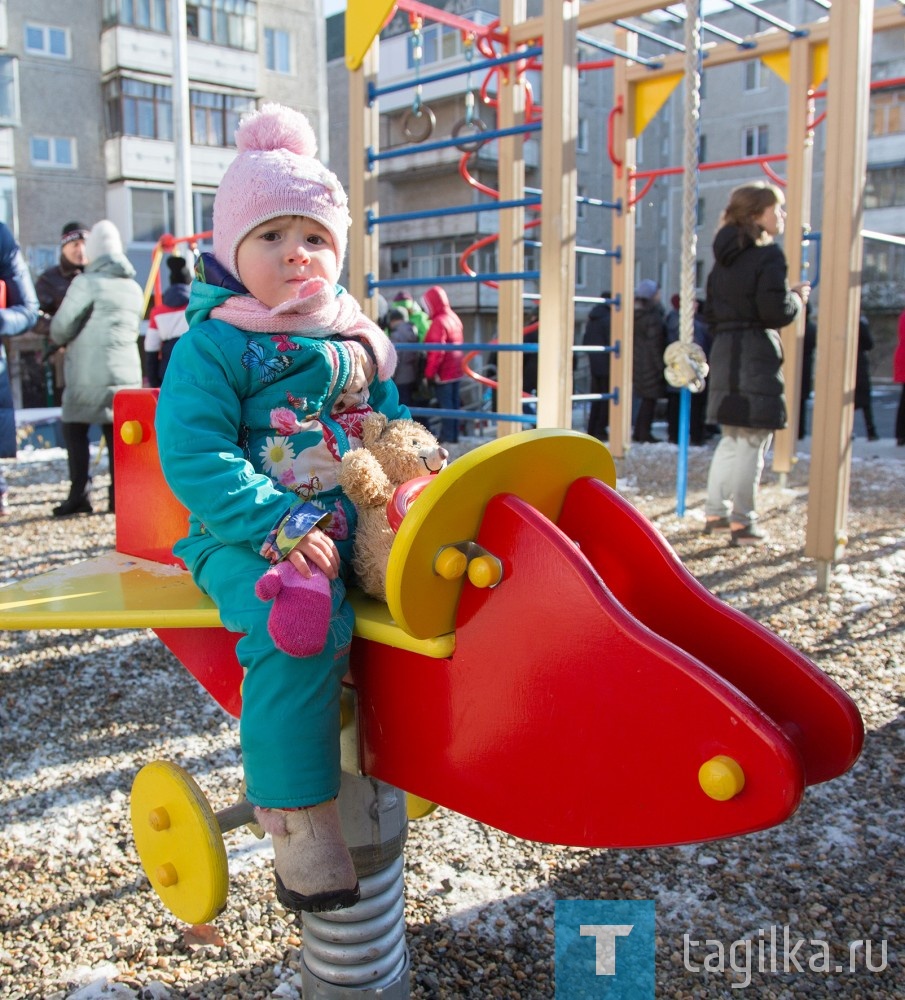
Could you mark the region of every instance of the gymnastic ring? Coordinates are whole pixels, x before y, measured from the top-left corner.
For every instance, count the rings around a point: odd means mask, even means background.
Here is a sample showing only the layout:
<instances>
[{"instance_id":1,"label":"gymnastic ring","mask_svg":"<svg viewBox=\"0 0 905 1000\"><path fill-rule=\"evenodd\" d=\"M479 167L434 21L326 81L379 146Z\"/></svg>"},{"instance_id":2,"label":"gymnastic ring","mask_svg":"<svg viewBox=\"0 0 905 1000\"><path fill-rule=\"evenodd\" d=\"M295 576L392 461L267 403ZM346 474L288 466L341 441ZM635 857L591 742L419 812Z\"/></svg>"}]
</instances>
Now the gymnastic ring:
<instances>
[{"instance_id":1,"label":"gymnastic ring","mask_svg":"<svg viewBox=\"0 0 905 1000\"><path fill-rule=\"evenodd\" d=\"M474 132L480 133L486 131L486 124L479 118L474 118L470 121L466 118L462 118L452 127L451 134L454 139L457 139L462 131L467 128ZM456 147L464 152L475 152L481 148L487 140L477 139L466 141L456 143Z\"/></svg>"},{"instance_id":2,"label":"gymnastic ring","mask_svg":"<svg viewBox=\"0 0 905 1000\"><path fill-rule=\"evenodd\" d=\"M431 135L436 123L435 115L428 105L421 105L417 111L411 108L407 110L402 123L403 135L412 142L423 142ZM413 123L418 123L414 128Z\"/></svg>"}]
</instances>

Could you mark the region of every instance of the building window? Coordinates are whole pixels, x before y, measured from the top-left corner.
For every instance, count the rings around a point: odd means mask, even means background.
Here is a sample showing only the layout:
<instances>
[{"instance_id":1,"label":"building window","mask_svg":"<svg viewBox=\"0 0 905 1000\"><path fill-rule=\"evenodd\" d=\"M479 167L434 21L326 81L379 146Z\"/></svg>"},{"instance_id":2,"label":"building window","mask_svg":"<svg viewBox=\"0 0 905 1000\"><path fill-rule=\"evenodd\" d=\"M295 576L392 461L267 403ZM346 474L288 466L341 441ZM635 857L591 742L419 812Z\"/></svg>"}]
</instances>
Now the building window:
<instances>
[{"instance_id":1,"label":"building window","mask_svg":"<svg viewBox=\"0 0 905 1000\"><path fill-rule=\"evenodd\" d=\"M576 288L582 289L587 286L587 260L582 254L577 254L575 260L575 278Z\"/></svg>"},{"instance_id":2,"label":"building window","mask_svg":"<svg viewBox=\"0 0 905 1000\"><path fill-rule=\"evenodd\" d=\"M265 54L265 64L267 69L273 72L290 75L294 72L292 53L291 34L280 29L264 28Z\"/></svg>"},{"instance_id":3,"label":"building window","mask_svg":"<svg viewBox=\"0 0 905 1000\"><path fill-rule=\"evenodd\" d=\"M588 119L579 117L576 146L576 152L588 152L589 147L588 136L589 132L588 125Z\"/></svg>"},{"instance_id":4,"label":"building window","mask_svg":"<svg viewBox=\"0 0 905 1000\"><path fill-rule=\"evenodd\" d=\"M251 51L257 51L257 23L256 2L252 0L189 0L186 7L187 23L187 34L192 38L224 46Z\"/></svg>"},{"instance_id":5,"label":"building window","mask_svg":"<svg viewBox=\"0 0 905 1000\"><path fill-rule=\"evenodd\" d=\"M60 169L75 169L77 165L75 152L76 147L74 138L65 137L33 136L30 141L30 152L31 162L33 166Z\"/></svg>"},{"instance_id":6,"label":"building window","mask_svg":"<svg viewBox=\"0 0 905 1000\"><path fill-rule=\"evenodd\" d=\"M707 136L703 133L698 136L698 163L703 163L707 162Z\"/></svg>"},{"instance_id":7,"label":"building window","mask_svg":"<svg viewBox=\"0 0 905 1000\"><path fill-rule=\"evenodd\" d=\"M697 229L703 225L705 213L705 200L703 197L699 197L696 202L696 210L695 225Z\"/></svg>"},{"instance_id":8,"label":"building window","mask_svg":"<svg viewBox=\"0 0 905 1000\"><path fill-rule=\"evenodd\" d=\"M421 65L459 58L463 56L463 45L461 32L445 25L434 24L424 27L421 34ZM413 69L417 61L417 57L414 34L410 34L409 38L408 53L408 69Z\"/></svg>"},{"instance_id":9,"label":"building window","mask_svg":"<svg viewBox=\"0 0 905 1000\"><path fill-rule=\"evenodd\" d=\"M747 157L767 155L769 151L768 146L768 125L758 125L745 128L743 132L743 155Z\"/></svg>"},{"instance_id":10,"label":"building window","mask_svg":"<svg viewBox=\"0 0 905 1000\"><path fill-rule=\"evenodd\" d=\"M407 279L424 278L428 279L445 277L461 274L459 260L462 254L474 241L473 238L462 237L455 239L445 239L393 246L390 251L391 277ZM471 262L476 270L491 271L495 269L483 267L486 261L482 259L477 263L473 258Z\"/></svg>"},{"instance_id":11,"label":"building window","mask_svg":"<svg viewBox=\"0 0 905 1000\"><path fill-rule=\"evenodd\" d=\"M105 87L105 100L108 133L112 135L131 136L172 141L173 137L172 104L172 89L169 85L155 84L124 77L118 77L108 82Z\"/></svg>"},{"instance_id":12,"label":"building window","mask_svg":"<svg viewBox=\"0 0 905 1000\"><path fill-rule=\"evenodd\" d=\"M229 147L234 146L234 136L241 114L254 110L254 98L194 90L190 93L191 113L191 140L194 144L206 146Z\"/></svg>"},{"instance_id":13,"label":"building window","mask_svg":"<svg viewBox=\"0 0 905 1000\"><path fill-rule=\"evenodd\" d=\"M863 283L888 282L895 280L895 276L905 273L905 248L899 246L886 244L879 244L869 240L865 245L861 278Z\"/></svg>"},{"instance_id":14,"label":"building window","mask_svg":"<svg viewBox=\"0 0 905 1000\"><path fill-rule=\"evenodd\" d=\"M17 75L17 61L11 57L0 57L0 124L7 125L18 123L19 117Z\"/></svg>"},{"instance_id":15,"label":"building window","mask_svg":"<svg viewBox=\"0 0 905 1000\"><path fill-rule=\"evenodd\" d=\"M758 58L747 60L743 65L744 77L744 90L748 92L763 89L762 76L762 64Z\"/></svg>"},{"instance_id":16,"label":"building window","mask_svg":"<svg viewBox=\"0 0 905 1000\"><path fill-rule=\"evenodd\" d=\"M873 209L905 206L905 165L867 170L864 203L865 209Z\"/></svg>"},{"instance_id":17,"label":"building window","mask_svg":"<svg viewBox=\"0 0 905 1000\"><path fill-rule=\"evenodd\" d=\"M168 33L169 27L167 12L170 0L104 0L103 23L105 27L117 24Z\"/></svg>"},{"instance_id":18,"label":"building window","mask_svg":"<svg viewBox=\"0 0 905 1000\"><path fill-rule=\"evenodd\" d=\"M211 232L213 228L213 205L215 196L213 192L207 193L193 192L193 213L195 229L197 233Z\"/></svg>"},{"instance_id":19,"label":"building window","mask_svg":"<svg viewBox=\"0 0 905 1000\"><path fill-rule=\"evenodd\" d=\"M174 193L169 190L146 188L131 188L132 238L134 242L155 243L164 233L173 232L174 220Z\"/></svg>"},{"instance_id":20,"label":"building window","mask_svg":"<svg viewBox=\"0 0 905 1000\"><path fill-rule=\"evenodd\" d=\"M894 134L900 134L905 132L905 89L876 90L871 96L869 130L870 136L880 136Z\"/></svg>"},{"instance_id":21,"label":"building window","mask_svg":"<svg viewBox=\"0 0 905 1000\"><path fill-rule=\"evenodd\" d=\"M71 58L69 32L62 28L30 23L25 24L25 50L28 54L67 60Z\"/></svg>"},{"instance_id":22,"label":"building window","mask_svg":"<svg viewBox=\"0 0 905 1000\"><path fill-rule=\"evenodd\" d=\"M15 233L16 231L15 206L16 202L15 195L15 179L9 175L0 175L0 221L4 222L11 231Z\"/></svg>"},{"instance_id":23,"label":"building window","mask_svg":"<svg viewBox=\"0 0 905 1000\"><path fill-rule=\"evenodd\" d=\"M586 190L584 185L578 184L577 189L576 220L580 221L585 219L587 212Z\"/></svg>"}]
</instances>

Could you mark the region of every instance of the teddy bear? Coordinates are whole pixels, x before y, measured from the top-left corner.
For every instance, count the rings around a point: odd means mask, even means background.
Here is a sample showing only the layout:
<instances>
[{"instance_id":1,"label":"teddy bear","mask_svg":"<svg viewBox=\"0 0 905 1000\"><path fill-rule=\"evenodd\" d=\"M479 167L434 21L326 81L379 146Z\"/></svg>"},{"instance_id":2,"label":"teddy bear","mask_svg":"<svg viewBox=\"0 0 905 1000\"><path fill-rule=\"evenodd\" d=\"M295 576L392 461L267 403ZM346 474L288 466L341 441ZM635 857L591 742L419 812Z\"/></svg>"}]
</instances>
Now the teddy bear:
<instances>
[{"instance_id":1,"label":"teddy bear","mask_svg":"<svg viewBox=\"0 0 905 1000\"><path fill-rule=\"evenodd\" d=\"M364 420L362 426L362 446L347 453L342 458L339 473L339 485L358 510L358 523L353 551L352 563L359 585L364 592L381 601L386 601L385 584L388 561L395 534L387 515L387 506L397 488L411 480L436 474L447 465L448 453L429 430L416 421L408 419L389 420L380 412L372 412Z\"/></svg>"}]
</instances>

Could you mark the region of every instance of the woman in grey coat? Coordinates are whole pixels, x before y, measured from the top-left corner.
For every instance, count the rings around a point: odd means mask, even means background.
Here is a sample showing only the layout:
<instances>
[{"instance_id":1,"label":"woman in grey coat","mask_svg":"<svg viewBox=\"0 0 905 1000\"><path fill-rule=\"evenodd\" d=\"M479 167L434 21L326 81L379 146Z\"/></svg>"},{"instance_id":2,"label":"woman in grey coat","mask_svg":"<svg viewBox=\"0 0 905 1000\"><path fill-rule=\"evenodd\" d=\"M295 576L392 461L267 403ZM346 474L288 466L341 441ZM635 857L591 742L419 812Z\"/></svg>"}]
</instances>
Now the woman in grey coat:
<instances>
[{"instance_id":1,"label":"woman in grey coat","mask_svg":"<svg viewBox=\"0 0 905 1000\"><path fill-rule=\"evenodd\" d=\"M55 344L67 347L65 358L65 387L62 400L63 435L67 450L71 484L68 498L53 510L54 517L91 513L89 461L89 429L92 424L100 425L107 444L110 473L109 512L114 510L113 396L120 389L140 387L142 383L141 362L138 343L140 320L143 308L143 291L134 278L135 270L124 254L120 235L115 225L106 219L93 226L86 240L86 250L89 262L83 273L74 279L51 322L50 335Z\"/></svg>"}]
</instances>

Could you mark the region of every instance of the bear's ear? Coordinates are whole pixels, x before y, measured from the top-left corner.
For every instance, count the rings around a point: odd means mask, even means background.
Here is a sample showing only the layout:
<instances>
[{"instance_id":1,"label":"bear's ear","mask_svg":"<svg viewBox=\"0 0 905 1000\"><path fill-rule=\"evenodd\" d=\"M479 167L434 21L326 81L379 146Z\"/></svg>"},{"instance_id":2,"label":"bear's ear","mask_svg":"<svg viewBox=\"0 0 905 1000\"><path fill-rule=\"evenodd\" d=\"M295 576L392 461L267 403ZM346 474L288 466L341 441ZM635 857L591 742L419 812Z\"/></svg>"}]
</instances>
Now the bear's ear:
<instances>
[{"instance_id":1,"label":"bear's ear","mask_svg":"<svg viewBox=\"0 0 905 1000\"><path fill-rule=\"evenodd\" d=\"M365 447L371 447L382 435L387 425L388 421L387 417L383 414L377 411L372 411L365 419L363 423L362 434L362 442Z\"/></svg>"}]
</instances>

